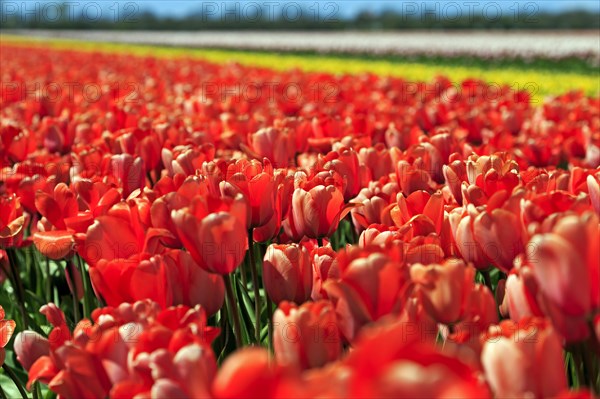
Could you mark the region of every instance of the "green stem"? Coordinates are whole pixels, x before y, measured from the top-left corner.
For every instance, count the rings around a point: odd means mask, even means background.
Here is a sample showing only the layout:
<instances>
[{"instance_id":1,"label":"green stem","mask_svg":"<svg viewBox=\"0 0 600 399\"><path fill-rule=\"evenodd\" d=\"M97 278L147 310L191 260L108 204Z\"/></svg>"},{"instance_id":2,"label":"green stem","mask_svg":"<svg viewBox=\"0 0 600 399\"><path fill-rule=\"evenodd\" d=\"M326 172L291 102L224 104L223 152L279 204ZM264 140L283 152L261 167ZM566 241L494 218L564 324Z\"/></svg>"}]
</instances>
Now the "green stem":
<instances>
[{"instance_id":1,"label":"green stem","mask_svg":"<svg viewBox=\"0 0 600 399\"><path fill-rule=\"evenodd\" d=\"M240 318L235 298L230 274L223 275L225 284L227 297L227 305L232 317L234 326L234 332L236 343L236 347L239 348L243 347L241 333Z\"/></svg>"},{"instance_id":2,"label":"green stem","mask_svg":"<svg viewBox=\"0 0 600 399\"><path fill-rule=\"evenodd\" d=\"M268 347L271 352L273 349L273 308L272 310L273 304L271 300L268 295L266 295L267 301L266 306L267 306L268 328Z\"/></svg>"},{"instance_id":3,"label":"green stem","mask_svg":"<svg viewBox=\"0 0 600 399\"><path fill-rule=\"evenodd\" d=\"M77 295L77 288L76 277L73 269L75 265L72 265L71 261L66 261L67 263L65 266L65 271L69 276L71 283L72 288L71 290L73 303L74 321L76 325L80 321L79 302Z\"/></svg>"},{"instance_id":4,"label":"green stem","mask_svg":"<svg viewBox=\"0 0 600 399\"><path fill-rule=\"evenodd\" d=\"M84 317L90 319L91 317L91 304L90 297L91 283L89 279L89 275L85 267L85 264L82 259L78 256L76 256L76 260L77 260L82 278L84 291L83 300L83 307Z\"/></svg>"},{"instance_id":5,"label":"green stem","mask_svg":"<svg viewBox=\"0 0 600 399\"><path fill-rule=\"evenodd\" d=\"M16 255L13 248L7 248L6 251L8 256L9 264L11 270L13 287L14 288L22 318L22 321L26 329L29 329L30 325L29 318L25 308L25 303L24 288L17 268L16 261Z\"/></svg>"},{"instance_id":6,"label":"green stem","mask_svg":"<svg viewBox=\"0 0 600 399\"><path fill-rule=\"evenodd\" d=\"M261 298L260 293L258 276L256 268L256 264L254 258L253 231L250 227L248 234L248 247L252 280L253 283L255 311L255 340L258 345L260 345L260 313L261 305L260 300Z\"/></svg>"},{"instance_id":7,"label":"green stem","mask_svg":"<svg viewBox=\"0 0 600 399\"><path fill-rule=\"evenodd\" d=\"M49 303L52 301L52 276L50 270L50 263L49 258L46 257L46 302Z\"/></svg>"},{"instance_id":8,"label":"green stem","mask_svg":"<svg viewBox=\"0 0 600 399\"><path fill-rule=\"evenodd\" d=\"M572 364L576 372L578 383L577 388L583 386L587 386L586 379L583 368L583 358L579 346L576 346L570 349L572 356Z\"/></svg>"},{"instance_id":9,"label":"green stem","mask_svg":"<svg viewBox=\"0 0 600 399\"><path fill-rule=\"evenodd\" d=\"M23 399L28 399L27 393L16 375L10 367L5 363L2 367L6 374L13 382L17 387Z\"/></svg>"},{"instance_id":10,"label":"green stem","mask_svg":"<svg viewBox=\"0 0 600 399\"><path fill-rule=\"evenodd\" d=\"M487 270L481 270L481 273L484 279L485 285L489 288L493 295L494 292L491 279L490 273L489 269Z\"/></svg>"}]
</instances>

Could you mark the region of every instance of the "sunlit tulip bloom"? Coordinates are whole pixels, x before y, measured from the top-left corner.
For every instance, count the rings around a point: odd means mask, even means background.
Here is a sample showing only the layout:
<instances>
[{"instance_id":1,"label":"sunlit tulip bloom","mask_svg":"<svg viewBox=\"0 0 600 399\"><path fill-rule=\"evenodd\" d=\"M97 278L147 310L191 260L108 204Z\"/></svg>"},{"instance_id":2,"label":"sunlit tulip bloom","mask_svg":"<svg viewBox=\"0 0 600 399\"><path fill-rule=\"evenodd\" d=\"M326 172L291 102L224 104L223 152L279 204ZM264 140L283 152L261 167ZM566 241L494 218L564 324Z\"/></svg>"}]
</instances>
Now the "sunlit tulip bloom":
<instances>
[{"instance_id":1,"label":"sunlit tulip bloom","mask_svg":"<svg viewBox=\"0 0 600 399\"><path fill-rule=\"evenodd\" d=\"M150 214L152 226L169 231L174 237L165 237L162 242L167 246L174 248L180 248L183 246L177 235L177 230L171 216L171 212L185 207L189 205L195 197L208 195L209 189L207 179L200 176L188 176L175 191L171 191L155 200L151 205Z\"/></svg>"},{"instance_id":2,"label":"sunlit tulip bloom","mask_svg":"<svg viewBox=\"0 0 600 399\"><path fill-rule=\"evenodd\" d=\"M559 335L542 319L524 319L520 322L502 321L499 326L491 327L485 335L481 359L486 378L496 397L500 398L531 397L553 397L567 387L566 375L564 367L563 351Z\"/></svg>"},{"instance_id":3,"label":"sunlit tulip bloom","mask_svg":"<svg viewBox=\"0 0 600 399\"><path fill-rule=\"evenodd\" d=\"M17 334L14 341L14 349L17 356L17 359L26 370L29 371L34 362L40 357L49 355L50 345L49 340L34 331L22 331Z\"/></svg>"},{"instance_id":4,"label":"sunlit tulip bloom","mask_svg":"<svg viewBox=\"0 0 600 399\"><path fill-rule=\"evenodd\" d=\"M107 170L107 174L114 178L123 189L123 197L126 198L136 189L142 189L145 185L146 180L144 163L141 157L135 158L128 154L119 154L111 156Z\"/></svg>"},{"instance_id":5,"label":"sunlit tulip bloom","mask_svg":"<svg viewBox=\"0 0 600 399\"><path fill-rule=\"evenodd\" d=\"M295 367L301 369L320 367L339 358L341 354L341 340L336 321L336 315L333 307L328 301L306 302L299 307L291 303L285 301L280 303L273 316L274 334L274 347L275 357L279 365Z\"/></svg>"},{"instance_id":6,"label":"sunlit tulip bloom","mask_svg":"<svg viewBox=\"0 0 600 399\"><path fill-rule=\"evenodd\" d=\"M272 364L269 353L265 348L253 347L251 348L245 348L234 353L227 358L221 367L215 379L212 387L212 391L215 397L225 399L241 398L249 399L258 397L267 399L275 397L281 378L281 372L276 366Z\"/></svg>"},{"instance_id":7,"label":"sunlit tulip bloom","mask_svg":"<svg viewBox=\"0 0 600 399\"><path fill-rule=\"evenodd\" d=\"M519 269L519 273L512 273L506 278L504 297L499 309L504 316L510 316L510 319L517 322L527 317L531 317L535 316L539 317L543 316L536 299L538 287L537 283L533 279L531 271L527 266Z\"/></svg>"},{"instance_id":8,"label":"sunlit tulip bloom","mask_svg":"<svg viewBox=\"0 0 600 399\"><path fill-rule=\"evenodd\" d=\"M161 158L167 172L167 175L172 177L177 174L181 174L187 177L195 174L195 171L201 169L203 163L213 161L215 156L215 146L211 143L201 145L192 147L188 145L183 145L177 146L171 150L163 147L161 153Z\"/></svg>"},{"instance_id":9,"label":"sunlit tulip bloom","mask_svg":"<svg viewBox=\"0 0 600 399\"><path fill-rule=\"evenodd\" d=\"M382 246L384 247L395 241L402 241L405 235L396 226L389 227L385 225L381 225L373 224L363 231L359 237L358 241L358 245L363 248L367 248L371 246Z\"/></svg>"},{"instance_id":10,"label":"sunlit tulip bloom","mask_svg":"<svg viewBox=\"0 0 600 399\"><path fill-rule=\"evenodd\" d=\"M410 273L412 281L416 284L416 289L423 301L425 307L435 320L441 323L450 324L458 321L466 306L470 298L470 294L474 287L474 282L475 269L466 266L462 260L458 259L448 259L442 264L431 264L426 266L421 264L413 264L410 268Z\"/></svg>"},{"instance_id":11,"label":"sunlit tulip bloom","mask_svg":"<svg viewBox=\"0 0 600 399\"><path fill-rule=\"evenodd\" d=\"M249 227L252 228L263 226L272 218L275 208L275 202L277 194L276 187L276 182L273 175L273 169L268 159L265 159L264 165L257 161L248 161L243 159L229 165L226 178L225 185L231 185L234 190L239 192L244 195L249 205Z\"/></svg>"},{"instance_id":12,"label":"sunlit tulip bloom","mask_svg":"<svg viewBox=\"0 0 600 399\"><path fill-rule=\"evenodd\" d=\"M600 178L589 175L587 178L587 184L590 201L596 213L600 216L600 181L599 183Z\"/></svg>"},{"instance_id":13,"label":"sunlit tulip bloom","mask_svg":"<svg viewBox=\"0 0 600 399\"><path fill-rule=\"evenodd\" d=\"M411 164L404 160L400 160L396 166L396 178L401 191L406 196L407 196L416 191L421 190L431 192L432 190L432 182L431 177L427 170L422 169L417 165Z\"/></svg>"},{"instance_id":14,"label":"sunlit tulip bloom","mask_svg":"<svg viewBox=\"0 0 600 399\"><path fill-rule=\"evenodd\" d=\"M523 227L519 217L511 211L501 208L489 210L482 210L470 204L464 210L456 209L449 214L449 220L454 236L454 242L459 252L464 259L473 263L477 269L486 269L492 265L497 267L506 273L512 269L515 257L524 250L523 235Z\"/></svg>"},{"instance_id":15,"label":"sunlit tulip bloom","mask_svg":"<svg viewBox=\"0 0 600 399\"><path fill-rule=\"evenodd\" d=\"M291 232L294 237L322 238L331 236L338 226L340 220L344 218L351 209L352 205L344 205L344 200L342 192L335 186L328 186L318 185L307 191L302 188L296 188L293 194L291 207L288 219Z\"/></svg>"},{"instance_id":16,"label":"sunlit tulip bloom","mask_svg":"<svg viewBox=\"0 0 600 399\"><path fill-rule=\"evenodd\" d=\"M0 366L4 364L5 356L5 351L4 347L8 344L16 328L16 324L14 320L5 320L5 314L4 309L0 305Z\"/></svg>"},{"instance_id":17,"label":"sunlit tulip bloom","mask_svg":"<svg viewBox=\"0 0 600 399\"><path fill-rule=\"evenodd\" d=\"M277 304L285 300L295 302L298 304L305 302L311 295L313 280L313 271L309 252L306 247L295 243L291 244L272 244L268 247L264 258L263 267L263 278L266 290L270 298Z\"/></svg>"},{"instance_id":18,"label":"sunlit tulip bloom","mask_svg":"<svg viewBox=\"0 0 600 399\"><path fill-rule=\"evenodd\" d=\"M329 279L336 279L340 277L340 271L336 257L337 255L335 251L329 246L324 246L313 249L311 253L311 260L313 271L313 281L311 297L314 301L325 298L326 294L322 287L325 281Z\"/></svg>"},{"instance_id":19,"label":"sunlit tulip bloom","mask_svg":"<svg viewBox=\"0 0 600 399\"><path fill-rule=\"evenodd\" d=\"M361 164L365 165L370 172L371 176L371 180L377 180L393 172L394 169L389 151L383 144L377 144L375 147L361 148L358 154Z\"/></svg>"},{"instance_id":20,"label":"sunlit tulip bloom","mask_svg":"<svg viewBox=\"0 0 600 399\"><path fill-rule=\"evenodd\" d=\"M526 260L542 295L540 307L552 319L556 329L570 341L584 340L591 332L584 328L586 318L600 306L600 260L598 256L600 237L597 215L592 211L580 216L570 215L559 219L548 233L535 235L529 242ZM573 328L579 324L582 328Z\"/></svg>"},{"instance_id":21,"label":"sunlit tulip bloom","mask_svg":"<svg viewBox=\"0 0 600 399\"><path fill-rule=\"evenodd\" d=\"M424 191L419 190L412 193L407 197L401 194L396 195L396 204L390 210L390 216L396 226L401 227L414 220L415 216L423 215L431 221L435 229L436 234L440 235L444 218L444 200L441 192L430 194Z\"/></svg>"},{"instance_id":22,"label":"sunlit tulip bloom","mask_svg":"<svg viewBox=\"0 0 600 399\"><path fill-rule=\"evenodd\" d=\"M399 398L434 397L487 398L491 396L484 382L478 379L476 369L455 357L443 354L431 343L427 342L421 337L416 341L410 337L415 331L404 322L386 322L365 330L354 343L353 349L344 361L342 371L346 377L339 384L344 384L353 397L390 397Z\"/></svg>"},{"instance_id":23,"label":"sunlit tulip bloom","mask_svg":"<svg viewBox=\"0 0 600 399\"><path fill-rule=\"evenodd\" d=\"M396 182L386 181L383 179L375 182L369 182L368 186L361 189L360 193L351 201L362 204L362 206L352 209L351 213L354 226L359 233L368 226L372 224L381 224L392 225L390 210L393 203L399 190Z\"/></svg>"},{"instance_id":24,"label":"sunlit tulip bloom","mask_svg":"<svg viewBox=\"0 0 600 399\"><path fill-rule=\"evenodd\" d=\"M339 254L338 258L341 275L341 279L329 279L323 284L323 288L334 305L338 316L338 324L341 332L347 340L352 341L363 326L390 314L396 314L400 312L409 282L408 269L382 253L363 253L353 248L349 254L344 254L342 261Z\"/></svg>"},{"instance_id":25,"label":"sunlit tulip bloom","mask_svg":"<svg viewBox=\"0 0 600 399\"><path fill-rule=\"evenodd\" d=\"M295 154L294 141L293 136L287 131L269 127L257 131L248 135L248 146L242 145L246 152L258 159L268 158L276 168L287 168L291 163Z\"/></svg>"},{"instance_id":26,"label":"sunlit tulip bloom","mask_svg":"<svg viewBox=\"0 0 600 399\"><path fill-rule=\"evenodd\" d=\"M344 192L344 199L348 201L357 195L366 181L366 177L367 171L364 165L359 164L359 158L357 153L353 148L341 147L334 151L330 152L324 159L324 168L334 170L346 178L346 182Z\"/></svg>"},{"instance_id":27,"label":"sunlit tulip bloom","mask_svg":"<svg viewBox=\"0 0 600 399\"><path fill-rule=\"evenodd\" d=\"M0 246L5 248L12 246L17 246L21 243L23 236L23 230L27 219L24 214L18 197L14 196L7 197L2 195L0 198Z\"/></svg>"},{"instance_id":28,"label":"sunlit tulip bloom","mask_svg":"<svg viewBox=\"0 0 600 399\"><path fill-rule=\"evenodd\" d=\"M179 238L196 262L207 271L220 274L228 274L237 268L244 258L248 245L246 220L247 216L247 210L244 198L240 195L233 199L212 199L208 201L202 198L195 198L189 207L172 211L172 216Z\"/></svg>"},{"instance_id":29,"label":"sunlit tulip bloom","mask_svg":"<svg viewBox=\"0 0 600 399\"><path fill-rule=\"evenodd\" d=\"M443 165L442 169L446 184L449 187L454 198L459 205L463 205L462 188L462 183L468 181L466 166L464 162L459 160L456 160L448 164Z\"/></svg>"}]
</instances>

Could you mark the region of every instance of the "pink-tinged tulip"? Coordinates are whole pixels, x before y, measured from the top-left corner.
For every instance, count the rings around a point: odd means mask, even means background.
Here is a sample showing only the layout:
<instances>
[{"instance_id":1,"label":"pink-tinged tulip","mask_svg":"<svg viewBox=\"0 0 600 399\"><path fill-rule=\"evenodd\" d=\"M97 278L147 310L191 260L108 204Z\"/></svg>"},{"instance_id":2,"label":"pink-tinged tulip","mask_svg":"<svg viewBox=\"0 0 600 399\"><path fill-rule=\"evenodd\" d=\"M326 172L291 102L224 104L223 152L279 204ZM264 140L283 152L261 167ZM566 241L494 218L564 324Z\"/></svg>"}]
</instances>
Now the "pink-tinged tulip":
<instances>
[{"instance_id":1,"label":"pink-tinged tulip","mask_svg":"<svg viewBox=\"0 0 600 399\"><path fill-rule=\"evenodd\" d=\"M292 205L288 216L289 226L293 237L301 238L304 236L311 238L321 238L331 236L338 226L340 220L344 218L351 209L350 205L344 205L344 200L342 192L336 187L332 185L326 186L322 185L318 185L307 191L302 188L296 188L293 194L292 201Z\"/></svg>"},{"instance_id":2,"label":"pink-tinged tulip","mask_svg":"<svg viewBox=\"0 0 600 399\"><path fill-rule=\"evenodd\" d=\"M16 335L14 343L14 348L18 361L28 372L37 359L43 356L48 356L50 351L50 343L46 338L33 331L23 331Z\"/></svg>"},{"instance_id":3,"label":"pink-tinged tulip","mask_svg":"<svg viewBox=\"0 0 600 399\"><path fill-rule=\"evenodd\" d=\"M390 213L390 208L399 190L397 183L388 181L388 183L384 179L374 182L369 182L369 185L361 190L359 194L354 198L353 202L362 204L362 206L352 209L351 213L354 226L358 233L373 224L379 224L392 225L392 221Z\"/></svg>"},{"instance_id":4,"label":"pink-tinged tulip","mask_svg":"<svg viewBox=\"0 0 600 399\"><path fill-rule=\"evenodd\" d=\"M215 314L223 305L225 294L225 289L222 276L218 274L208 273L195 262L189 253L179 250L175 250L167 253L163 258L163 260L169 268L173 268L177 270L179 275L179 279L172 282L173 296L173 305L181 304L193 307L200 304L209 316Z\"/></svg>"},{"instance_id":5,"label":"pink-tinged tulip","mask_svg":"<svg viewBox=\"0 0 600 399\"><path fill-rule=\"evenodd\" d=\"M128 154L118 154L111 157L108 167L107 174L112 176L116 181L119 186L123 188L123 197L126 198L133 192L138 189L142 189L145 185L146 176L143 159L139 157L135 158Z\"/></svg>"},{"instance_id":6,"label":"pink-tinged tulip","mask_svg":"<svg viewBox=\"0 0 600 399\"><path fill-rule=\"evenodd\" d=\"M194 146L176 146L172 151L163 147L161 154L162 161L167 172L167 175L172 177L177 174L181 174L185 176L190 176L195 174L195 171L202 168L203 163L213 161L215 156L215 146L211 143Z\"/></svg>"},{"instance_id":7,"label":"pink-tinged tulip","mask_svg":"<svg viewBox=\"0 0 600 399\"><path fill-rule=\"evenodd\" d=\"M367 171L364 165L359 165L359 158L357 153L353 148L341 147L334 151L330 152L324 159L324 163L323 168L329 170L334 170L338 173L346 178L344 193L344 199L348 201L357 195L362 188L367 179L366 175Z\"/></svg>"},{"instance_id":8,"label":"pink-tinged tulip","mask_svg":"<svg viewBox=\"0 0 600 399\"><path fill-rule=\"evenodd\" d=\"M477 269L486 269L493 265L508 273L513 266L513 262L517 255L524 250L523 235L523 225L518 216L510 210L502 208L490 209L492 204L488 205L490 210L484 210L468 204L465 209L458 208L449 213L449 220L454 236L454 241L460 255L466 260L473 263ZM507 208L520 198L514 194L507 203Z\"/></svg>"},{"instance_id":9,"label":"pink-tinged tulip","mask_svg":"<svg viewBox=\"0 0 600 399\"><path fill-rule=\"evenodd\" d=\"M504 190L510 194L519 183L519 168L517 163L510 159L509 153L500 153L489 156L483 156L471 155L466 162L466 169L469 182L471 185L475 185L481 189L484 196L489 198L495 193L499 191ZM463 201L468 200L463 193Z\"/></svg>"},{"instance_id":10,"label":"pink-tinged tulip","mask_svg":"<svg viewBox=\"0 0 600 399\"><path fill-rule=\"evenodd\" d=\"M462 183L468 181L466 166L464 162L459 160L456 160L447 165L443 165L442 169L446 184L449 187L454 198L459 205L463 205L462 187Z\"/></svg>"},{"instance_id":11,"label":"pink-tinged tulip","mask_svg":"<svg viewBox=\"0 0 600 399\"><path fill-rule=\"evenodd\" d=\"M281 130L271 127L261 129L254 133L248 134L248 147L242 144L241 147L249 154L257 159L261 159L265 158L269 159L275 168L285 168L292 164L295 152L294 139L287 130Z\"/></svg>"},{"instance_id":12,"label":"pink-tinged tulip","mask_svg":"<svg viewBox=\"0 0 600 399\"><path fill-rule=\"evenodd\" d=\"M506 320L501 322L499 326L491 328L485 335L481 359L486 378L495 396L499 398L532 397L553 397L563 390L567 388L566 376L564 366L563 351L560 338L544 319L525 319L518 323Z\"/></svg>"},{"instance_id":13,"label":"pink-tinged tulip","mask_svg":"<svg viewBox=\"0 0 600 399\"><path fill-rule=\"evenodd\" d=\"M399 242L403 240L404 234L395 226L391 227L381 224L382 225L373 224L363 231L359 237L358 244L361 248L368 248L372 246L378 246L385 247L395 241Z\"/></svg>"},{"instance_id":14,"label":"pink-tinged tulip","mask_svg":"<svg viewBox=\"0 0 600 399\"><path fill-rule=\"evenodd\" d=\"M337 254L330 246L325 246L313 249L311 256L311 260L313 271L313 281L311 297L314 301L325 298L326 294L322 287L325 282L329 279L336 279L340 277L340 272L336 258Z\"/></svg>"},{"instance_id":15,"label":"pink-tinged tulip","mask_svg":"<svg viewBox=\"0 0 600 399\"><path fill-rule=\"evenodd\" d=\"M299 307L291 303L285 301L280 303L273 316L274 334L273 340L275 357L279 365L290 366L301 369L320 367L339 358L341 354L341 339L336 322L336 316L334 308L328 301L306 302Z\"/></svg>"},{"instance_id":16,"label":"pink-tinged tulip","mask_svg":"<svg viewBox=\"0 0 600 399\"><path fill-rule=\"evenodd\" d=\"M515 257L524 250L522 239L522 226L518 216L511 212L503 209L495 209L490 212L485 211L478 215L473 224L473 232L480 247L491 264L502 270L506 273L512 268Z\"/></svg>"},{"instance_id":17,"label":"pink-tinged tulip","mask_svg":"<svg viewBox=\"0 0 600 399\"><path fill-rule=\"evenodd\" d=\"M432 182L431 177L428 171L422 169L416 164L411 164L404 160L402 160L397 163L396 170L396 178L401 191L405 196L409 196L412 193L419 190L430 192L432 191Z\"/></svg>"},{"instance_id":18,"label":"pink-tinged tulip","mask_svg":"<svg viewBox=\"0 0 600 399\"><path fill-rule=\"evenodd\" d=\"M500 308L501 313L505 316L510 315L511 320L518 322L523 319L529 317L542 317L543 315L536 300L538 286L533 280L532 282L533 277L530 268L524 267L519 269L519 273L510 274L506 279L504 295ZM529 282L528 286L525 281Z\"/></svg>"},{"instance_id":19,"label":"pink-tinged tulip","mask_svg":"<svg viewBox=\"0 0 600 399\"><path fill-rule=\"evenodd\" d=\"M374 146L376 147L361 148L358 153L361 163L367 167L371 175L371 180L377 180L393 172L394 169L391 156L388 149L381 143Z\"/></svg>"},{"instance_id":20,"label":"pink-tinged tulip","mask_svg":"<svg viewBox=\"0 0 600 399\"><path fill-rule=\"evenodd\" d=\"M416 285L416 292L422 300L425 307L434 319L440 323L449 324L453 323L459 320L470 298L470 294L474 287L474 282L475 269L466 266L462 260L456 259L448 259L442 264L431 264L426 266L421 264L413 264L410 268L410 275L412 280Z\"/></svg>"},{"instance_id":21,"label":"pink-tinged tulip","mask_svg":"<svg viewBox=\"0 0 600 399\"><path fill-rule=\"evenodd\" d=\"M12 320L8 320L4 319L5 315L4 309L0 305L0 366L4 364L5 354L5 350L4 348L10 340L14 332L16 327L16 323Z\"/></svg>"},{"instance_id":22,"label":"pink-tinged tulip","mask_svg":"<svg viewBox=\"0 0 600 399\"><path fill-rule=\"evenodd\" d=\"M538 300L542 309L552 320L557 330L569 341L578 341L586 338L590 332L584 328L586 318L595 312L600 305L600 260L598 256L600 237L597 215L592 211L580 216L570 215L560 218L548 233L535 235L530 241L526 255L527 264L530 268L542 295ZM574 328L578 324L582 328Z\"/></svg>"},{"instance_id":23,"label":"pink-tinged tulip","mask_svg":"<svg viewBox=\"0 0 600 399\"><path fill-rule=\"evenodd\" d=\"M277 304L284 300L291 301L301 304L307 300L311 295L313 279L313 272L309 252L306 247L293 243L291 244L272 244L268 247L264 258L263 267L263 278L266 290L270 298Z\"/></svg>"},{"instance_id":24,"label":"pink-tinged tulip","mask_svg":"<svg viewBox=\"0 0 600 399\"><path fill-rule=\"evenodd\" d=\"M587 180L587 184L590 201L594 209L600 218L600 177L595 177L592 175L588 175Z\"/></svg>"}]
</instances>

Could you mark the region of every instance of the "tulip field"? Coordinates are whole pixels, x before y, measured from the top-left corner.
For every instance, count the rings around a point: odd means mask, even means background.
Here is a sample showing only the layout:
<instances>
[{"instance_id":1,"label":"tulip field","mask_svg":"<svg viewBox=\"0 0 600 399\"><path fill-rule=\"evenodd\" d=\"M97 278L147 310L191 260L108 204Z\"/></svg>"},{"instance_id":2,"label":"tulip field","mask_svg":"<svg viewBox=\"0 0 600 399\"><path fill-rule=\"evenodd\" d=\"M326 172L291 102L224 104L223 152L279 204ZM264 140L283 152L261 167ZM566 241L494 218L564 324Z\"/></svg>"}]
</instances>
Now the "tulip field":
<instances>
[{"instance_id":1,"label":"tulip field","mask_svg":"<svg viewBox=\"0 0 600 399\"><path fill-rule=\"evenodd\" d=\"M441 75L431 66L367 60L351 63L342 59L213 50L190 50L67 41L32 41L8 38L0 43L0 398L593 398L600 394L600 77L578 72L450 67Z\"/></svg>"}]
</instances>

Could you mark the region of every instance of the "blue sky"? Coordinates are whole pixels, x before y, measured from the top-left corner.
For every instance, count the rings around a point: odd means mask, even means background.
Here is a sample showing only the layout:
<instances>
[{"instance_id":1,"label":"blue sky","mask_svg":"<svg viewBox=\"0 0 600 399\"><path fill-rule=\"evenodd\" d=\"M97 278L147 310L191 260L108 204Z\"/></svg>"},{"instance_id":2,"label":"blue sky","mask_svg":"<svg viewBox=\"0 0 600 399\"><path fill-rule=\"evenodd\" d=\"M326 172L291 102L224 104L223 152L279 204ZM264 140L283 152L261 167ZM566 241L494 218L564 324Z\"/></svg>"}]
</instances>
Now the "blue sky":
<instances>
[{"instance_id":1,"label":"blue sky","mask_svg":"<svg viewBox=\"0 0 600 399\"><path fill-rule=\"evenodd\" d=\"M583 9L595 11L600 11L600 0L545 0L529 1L510 0L488 1L450 0L446 1L418 0L413 1L393 0L376 1L360 0L298 0L294 1L276 0L243 0L239 1L225 0L209 1L187 0L164 1L145 0L137 2L141 9L151 10L158 15L167 16L183 16L191 12L202 10L202 4L214 4L220 12L228 7L233 7L235 3L243 5L247 3L263 4L274 4L266 6L283 8L286 4L290 4L290 14L293 10L293 4L299 4L309 8L317 3L322 13L334 10L327 5L335 4L341 17L353 16L364 10L371 10L377 12L387 9L401 10L414 4L419 8L434 10L437 3L439 9L452 3L458 4L466 13L470 6L476 13L479 8L489 7L491 13L494 6L498 5L506 10L515 10L515 4L519 5L523 12L533 11L535 6L539 11L546 11L555 12L572 9Z\"/></svg>"},{"instance_id":2,"label":"blue sky","mask_svg":"<svg viewBox=\"0 0 600 399\"><path fill-rule=\"evenodd\" d=\"M500 10L501 15L511 15L530 16L540 12L556 12L574 9L582 9L600 12L600 0L436 0L373 0L212 0L208 1L198 0L1 0L3 13L12 14L20 10L26 12L36 9L44 9L42 14L51 19L58 4L67 3L75 15L80 15L83 9L91 19L96 14L106 17L117 15L123 18L128 15L133 16L144 11L150 11L161 17L180 17L206 9L211 10L213 16L222 16L227 14L227 10L244 9L246 15L255 15L258 6L269 9L275 17L280 17L285 9L293 19L295 10L301 7L314 13L317 9L322 20L331 20L326 18L332 15L335 19L352 17L362 11L367 10L378 13L388 8L408 15L415 12L424 11L430 15L434 12L449 15L458 11L465 15L480 15L485 10L492 16Z\"/></svg>"}]
</instances>

